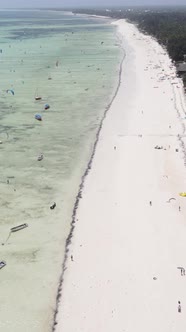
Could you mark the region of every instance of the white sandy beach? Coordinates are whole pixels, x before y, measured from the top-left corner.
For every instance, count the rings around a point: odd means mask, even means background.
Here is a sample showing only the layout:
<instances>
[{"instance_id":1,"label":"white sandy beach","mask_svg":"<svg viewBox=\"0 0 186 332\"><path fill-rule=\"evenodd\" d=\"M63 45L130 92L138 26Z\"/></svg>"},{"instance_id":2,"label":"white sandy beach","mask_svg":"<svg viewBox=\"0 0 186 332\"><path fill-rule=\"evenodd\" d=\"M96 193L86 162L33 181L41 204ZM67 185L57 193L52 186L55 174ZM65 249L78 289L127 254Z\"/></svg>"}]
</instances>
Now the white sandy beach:
<instances>
[{"instance_id":1,"label":"white sandy beach","mask_svg":"<svg viewBox=\"0 0 186 332\"><path fill-rule=\"evenodd\" d=\"M186 198L180 197L179 193L186 190L184 155L185 118L186 109L181 81L175 77L175 71L167 54L157 42L150 37L139 32L135 26L121 20L116 22L126 51L126 58L123 64L120 89L105 119L90 172L86 178L81 200L77 211L75 228L64 277L62 296L57 317L56 332L134 332L138 331L149 332L183 332L186 328L186 276L181 276L179 267L186 267ZM178 312L178 301L181 301L181 313ZM172 196L176 199L167 202ZM157 145L163 149L154 149Z\"/></svg>"}]
</instances>

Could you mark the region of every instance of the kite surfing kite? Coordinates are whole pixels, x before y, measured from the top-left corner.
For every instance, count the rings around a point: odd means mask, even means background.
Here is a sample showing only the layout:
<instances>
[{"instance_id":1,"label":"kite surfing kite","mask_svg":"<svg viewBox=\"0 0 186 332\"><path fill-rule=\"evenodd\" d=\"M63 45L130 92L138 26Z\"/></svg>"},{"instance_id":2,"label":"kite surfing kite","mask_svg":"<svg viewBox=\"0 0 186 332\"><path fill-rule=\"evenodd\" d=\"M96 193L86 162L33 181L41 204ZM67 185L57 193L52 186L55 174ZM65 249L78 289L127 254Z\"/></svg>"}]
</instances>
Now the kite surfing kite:
<instances>
[{"instance_id":1,"label":"kite surfing kite","mask_svg":"<svg viewBox=\"0 0 186 332\"><path fill-rule=\"evenodd\" d=\"M173 200L177 200L174 198L170 198L167 202L169 203Z\"/></svg>"},{"instance_id":2,"label":"kite surfing kite","mask_svg":"<svg viewBox=\"0 0 186 332\"><path fill-rule=\"evenodd\" d=\"M186 192L182 192L178 194L181 195L179 196L186 197Z\"/></svg>"},{"instance_id":3,"label":"kite surfing kite","mask_svg":"<svg viewBox=\"0 0 186 332\"><path fill-rule=\"evenodd\" d=\"M12 95L16 94L14 92L14 90L10 89L9 89L5 91L8 92L6 93L11 92Z\"/></svg>"}]
</instances>

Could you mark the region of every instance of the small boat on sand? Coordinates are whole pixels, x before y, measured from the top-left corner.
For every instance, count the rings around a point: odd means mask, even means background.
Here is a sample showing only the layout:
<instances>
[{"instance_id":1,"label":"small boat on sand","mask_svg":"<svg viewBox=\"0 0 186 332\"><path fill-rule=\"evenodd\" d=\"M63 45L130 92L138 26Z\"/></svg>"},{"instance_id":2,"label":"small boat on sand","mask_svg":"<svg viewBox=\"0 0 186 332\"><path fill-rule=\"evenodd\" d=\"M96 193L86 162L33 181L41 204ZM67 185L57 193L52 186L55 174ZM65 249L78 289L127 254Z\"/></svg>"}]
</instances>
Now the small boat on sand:
<instances>
[{"instance_id":1,"label":"small boat on sand","mask_svg":"<svg viewBox=\"0 0 186 332\"><path fill-rule=\"evenodd\" d=\"M6 266L6 262L4 261L0 261L0 269L1 269Z\"/></svg>"},{"instance_id":2,"label":"small boat on sand","mask_svg":"<svg viewBox=\"0 0 186 332\"><path fill-rule=\"evenodd\" d=\"M28 224L24 223L25 224L22 224L18 226L14 227L9 230L12 232L16 232L25 228L28 227Z\"/></svg>"}]
</instances>

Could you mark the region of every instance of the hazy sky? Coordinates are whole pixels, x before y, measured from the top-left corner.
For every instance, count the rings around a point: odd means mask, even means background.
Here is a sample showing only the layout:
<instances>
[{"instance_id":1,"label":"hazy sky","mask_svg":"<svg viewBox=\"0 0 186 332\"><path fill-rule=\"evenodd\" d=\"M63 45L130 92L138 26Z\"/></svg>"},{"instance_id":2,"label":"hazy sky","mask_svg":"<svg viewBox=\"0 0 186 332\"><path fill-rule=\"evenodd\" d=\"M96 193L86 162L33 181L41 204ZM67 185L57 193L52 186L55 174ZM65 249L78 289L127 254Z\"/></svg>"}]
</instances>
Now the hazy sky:
<instances>
[{"instance_id":1,"label":"hazy sky","mask_svg":"<svg viewBox=\"0 0 186 332\"><path fill-rule=\"evenodd\" d=\"M87 7L93 5L91 6L102 5L106 6L113 5L132 5L148 5L146 4L153 5L186 5L186 0L0 0L0 8L8 8L27 7L31 8L42 7L75 7L82 6Z\"/></svg>"}]
</instances>

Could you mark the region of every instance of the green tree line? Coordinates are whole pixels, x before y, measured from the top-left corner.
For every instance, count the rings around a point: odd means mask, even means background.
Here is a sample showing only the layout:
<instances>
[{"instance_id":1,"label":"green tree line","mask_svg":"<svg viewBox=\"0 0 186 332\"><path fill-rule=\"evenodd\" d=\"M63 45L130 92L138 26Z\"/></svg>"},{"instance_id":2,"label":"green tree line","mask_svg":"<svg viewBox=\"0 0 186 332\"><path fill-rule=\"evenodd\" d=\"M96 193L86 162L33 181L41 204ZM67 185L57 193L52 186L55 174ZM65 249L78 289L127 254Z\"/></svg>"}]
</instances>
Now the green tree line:
<instances>
[{"instance_id":1,"label":"green tree line","mask_svg":"<svg viewBox=\"0 0 186 332\"><path fill-rule=\"evenodd\" d=\"M165 45L168 52L173 61L183 61L183 55L186 54L186 7L178 9L174 8L166 9L151 8L147 9L143 8L134 8L130 9L125 8L121 9L115 8L107 9L88 9L74 10L74 14L79 12L94 15L98 15L107 16L116 19L120 19L124 18L133 23L137 24L139 29L151 35L157 39L159 43Z\"/></svg>"}]
</instances>

